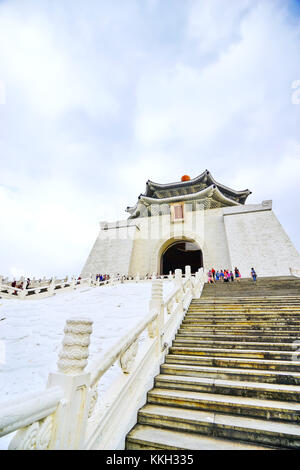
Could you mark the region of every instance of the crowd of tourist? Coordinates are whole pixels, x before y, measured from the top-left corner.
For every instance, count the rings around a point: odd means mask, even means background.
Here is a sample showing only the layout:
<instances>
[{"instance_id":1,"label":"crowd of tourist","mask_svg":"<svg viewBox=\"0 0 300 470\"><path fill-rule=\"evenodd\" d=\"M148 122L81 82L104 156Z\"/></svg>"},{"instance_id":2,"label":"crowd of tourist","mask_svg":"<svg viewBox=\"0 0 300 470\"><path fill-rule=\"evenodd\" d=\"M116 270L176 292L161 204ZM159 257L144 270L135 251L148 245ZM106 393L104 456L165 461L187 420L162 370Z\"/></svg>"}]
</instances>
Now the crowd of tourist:
<instances>
[{"instance_id":1,"label":"crowd of tourist","mask_svg":"<svg viewBox=\"0 0 300 470\"><path fill-rule=\"evenodd\" d=\"M28 289L30 285L30 278L26 278L28 279L25 281L20 281L19 285L18 283L17 285L17 281L14 279L11 284L12 287L16 287L18 289L23 289L23 286L26 281L26 289ZM14 291L14 294L17 295L17 291Z\"/></svg>"},{"instance_id":2,"label":"crowd of tourist","mask_svg":"<svg viewBox=\"0 0 300 470\"><path fill-rule=\"evenodd\" d=\"M208 283L213 284L220 282L231 282L235 281L239 282L241 277L239 269L235 266L234 270L225 269L217 270L217 271L213 268L210 269L208 273ZM26 289L29 289L31 281L30 278L25 279L27 280L21 281L20 280L19 285L15 279L10 285L18 289L23 289L24 283L26 283ZM96 274L96 281L104 282L110 279L110 274ZM116 280L123 282L127 280L133 280L135 277L117 274ZM254 282L257 280L257 275L255 270L252 266L251 271L251 276ZM144 279L150 279L153 277L147 273ZM78 277L77 284L80 284L81 278L82 277ZM160 276L157 274L156 278L162 278L167 276ZM13 293L17 296L17 290ZM41 282L41 280L38 281Z\"/></svg>"},{"instance_id":3,"label":"crowd of tourist","mask_svg":"<svg viewBox=\"0 0 300 470\"><path fill-rule=\"evenodd\" d=\"M208 275L208 283L215 284L213 283L220 282L231 282L235 281L239 282L241 277L241 273L237 267L235 267L234 270L222 269L217 271L213 268L209 270ZM257 279L257 275L254 269L255 268L251 268L251 273L250 273L253 280L254 281L258 280Z\"/></svg>"},{"instance_id":4,"label":"crowd of tourist","mask_svg":"<svg viewBox=\"0 0 300 470\"><path fill-rule=\"evenodd\" d=\"M109 274L96 274L96 281L98 281L99 279L100 282L109 280L110 278Z\"/></svg>"}]
</instances>

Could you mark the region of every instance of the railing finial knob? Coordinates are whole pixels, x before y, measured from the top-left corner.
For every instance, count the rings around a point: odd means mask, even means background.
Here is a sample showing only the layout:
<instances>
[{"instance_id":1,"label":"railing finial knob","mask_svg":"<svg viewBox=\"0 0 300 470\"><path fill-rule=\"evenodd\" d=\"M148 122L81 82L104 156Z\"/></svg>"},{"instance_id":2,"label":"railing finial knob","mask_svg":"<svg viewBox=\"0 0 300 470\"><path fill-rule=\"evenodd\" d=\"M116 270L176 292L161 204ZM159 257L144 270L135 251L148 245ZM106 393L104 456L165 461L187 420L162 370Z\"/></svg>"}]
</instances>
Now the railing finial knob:
<instances>
[{"instance_id":1,"label":"railing finial knob","mask_svg":"<svg viewBox=\"0 0 300 470\"><path fill-rule=\"evenodd\" d=\"M62 344L62 349L59 355L59 359L57 364L59 372L66 374L75 375L81 374L84 370L87 364L87 361L89 354L88 348L90 343L90 336L92 332L92 320L85 318L75 318L67 320L64 330L65 335Z\"/></svg>"}]
</instances>

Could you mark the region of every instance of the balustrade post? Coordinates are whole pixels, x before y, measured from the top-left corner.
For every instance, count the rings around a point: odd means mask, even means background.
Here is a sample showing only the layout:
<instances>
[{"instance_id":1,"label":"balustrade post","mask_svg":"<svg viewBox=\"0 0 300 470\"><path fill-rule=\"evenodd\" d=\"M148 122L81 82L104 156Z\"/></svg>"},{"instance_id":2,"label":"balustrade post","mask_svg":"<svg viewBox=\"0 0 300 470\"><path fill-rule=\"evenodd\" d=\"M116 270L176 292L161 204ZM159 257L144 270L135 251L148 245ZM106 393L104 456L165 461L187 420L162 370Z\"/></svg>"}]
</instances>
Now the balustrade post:
<instances>
[{"instance_id":1,"label":"balustrade post","mask_svg":"<svg viewBox=\"0 0 300 470\"><path fill-rule=\"evenodd\" d=\"M180 269L176 269L175 272L175 287L177 291L176 300L180 305L181 303L181 311L183 311L183 289L182 274L182 270Z\"/></svg>"},{"instance_id":2,"label":"balustrade post","mask_svg":"<svg viewBox=\"0 0 300 470\"><path fill-rule=\"evenodd\" d=\"M27 291L26 288L26 283L24 280L23 283L21 290L18 291L18 297L21 297L19 298L24 299L26 296Z\"/></svg>"},{"instance_id":3,"label":"balustrade post","mask_svg":"<svg viewBox=\"0 0 300 470\"><path fill-rule=\"evenodd\" d=\"M164 313L163 290L163 284L162 280L156 280L156 279L152 281L152 288L151 297L149 305L149 310L152 312L157 312L158 316L155 325L155 332L151 332L153 333L149 336L158 336L158 347L157 351L158 355L160 354L163 349L164 339Z\"/></svg>"},{"instance_id":4,"label":"balustrade post","mask_svg":"<svg viewBox=\"0 0 300 470\"><path fill-rule=\"evenodd\" d=\"M140 277L139 273L137 273L135 278L136 282L139 282L140 281Z\"/></svg>"},{"instance_id":5,"label":"balustrade post","mask_svg":"<svg viewBox=\"0 0 300 470\"><path fill-rule=\"evenodd\" d=\"M64 336L58 362L58 372L49 374L47 388L60 387L64 392L64 398L58 407L53 419L53 430L50 445L50 449L82 449L84 445L84 441L91 398L89 393L90 381L90 373L86 373L84 370L88 362L90 338L92 331L92 320L85 318L74 318L67 320L64 330Z\"/></svg>"},{"instance_id":6,"label":"balustrade post","mask_svg":"<svg viewBox=\"0 0 300 470\"><path fill-rule=\"evenodd\" d=\"M172 271L169 271L169 272L168 278L171 282L173 279Z\"/></svg>"},{"instance_id":7,"label":"balustrade post","mask_svg":"<svg viewBox=\"0 0 300 470\"><path fill-rule=\"evenodd\" d=\"M195 282L193 292L193 297L196 298L200 298L204 282L204 275L203 268L200 268L195 274Z\"/></svg>"},{"instance_id":8,"label":"balustrade post","mask_svg":"<svg viewBox=\"0 0 300 470\"><path fill-rule=\"evenodd\" d=\"M70 286L72 289L76 289L76 280L75 276L72 276L71 279Z\"/></svg>"},{"instance_id":9,"label":"balustrade post","mask_svg":"<svg viewBox=\"0 0 300 470\"><path fill-rule=\"evenodd\" d=\"M175 272L175 285L177 290L178 288L181 292L182 294L182 288L183 284L182 279L182 270L180 269L176 269Z\"/></svg>"},{"instance_id":10,"label":"balustrade post","mask_svg":"<svg viewBox=\"0 0 300 470\"><path fill-rule=\"evenodd\" d=\"M195 276L193 284L193 298L198 298L199 296L200 277L200 274L198 270L195 274Z\"/></svg>"},{"instance_id":11,"label":"balustrade post","mask_svg":"<svg viewBox=\"0 0 300 470\"><path fill-rule=\"evenodd\" d=\"M57 278L53 277L50 283L48 288L48 292L52 295L54 295L55 287L55 279Z\"/></svg>"},{"instance_id":12,"label":"balustrade post","mask_svg":"<svg viewBox=\"0 0 300 470\"><path fill-rule=\"evenodd\" d=\"M191 266L187 265L185 267L185 277L186 279L190 279L191 277Z\"/></svg>"},{"instance_id":13,"label":"balustrade post","mask_svg":"<svg viewBox=\"0 0 300 470\"><path fill-rule=\"evenodd\" d=\"M203 268L199 268L199 280L200 278L202 285L205 281L205 277L204 268L202 267Z\"/></svg>"}]
</instances>

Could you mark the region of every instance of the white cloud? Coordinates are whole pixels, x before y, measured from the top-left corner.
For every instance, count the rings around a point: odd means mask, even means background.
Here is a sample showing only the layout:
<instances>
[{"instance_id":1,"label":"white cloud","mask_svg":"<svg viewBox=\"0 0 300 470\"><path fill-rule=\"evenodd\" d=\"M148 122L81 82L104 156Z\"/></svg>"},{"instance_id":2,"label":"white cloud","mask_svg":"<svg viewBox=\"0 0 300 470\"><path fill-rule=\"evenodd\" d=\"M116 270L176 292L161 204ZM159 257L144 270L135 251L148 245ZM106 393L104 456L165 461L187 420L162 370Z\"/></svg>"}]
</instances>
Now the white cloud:
<instances>
[{"instance_id":1,"label":"white cloud","mask_svg":"<svg viewBox=\"0 0 300 470\"><path fill-rule=\"evenodd\" d=\"M203 66L200 59L199 65L186 65L184 61L178 62L171 68L162 68L152 75L146 75L140 82L138 90L138 112L136 120L136 137L145 145L161 143L174 139L182 139L192 146L199 146L208 140L213 141L218 133L228 125L237 116L243 117L246 121L248 137L257 137L253 133L262 133L262 126L269 126L276 119L281 119L282 107L290 103L290 95L287 86L287 77L292 76L300 67L292 59L297 57L298 49L293 41L296 37L295 32L280 19L279 12L275 12L270 22L268 18L272 10L270 5L260 6L251 10L247 16L241 18L239 40L231 45L224 53L220 44L221 53L216 60ZM211 8L210 3L204 3L206 12L214 13L216 8ZM218 37L218 27L212 29L222 44L222 35ZM232 7L232 21L235 21L236 13ZM203 20L201 8L198 17ZM197 21L197 15L193 15L194 21Z\"/></svg>"},{"instance_id":2,"label":"white cloud","mask_svg":"<svg viewBox=\"0 0 300 470\"><path fill-rule=\"evenodd\" d=\"M72 38L55 31L55 27L47 17L46 12L42 12L38 17L34 14L25 20L18 15L18 3L15 2L15 7L11 9L9 3L0 7L0 43L10 45L1 49L1 68L7 75L8 91L7 89L8 99L16 86L23 95L27 105L36 109L37 112L52 118L57 118L69 109L82 108L87 114L96 115L115 115L119 110L118 103L105 77L110 73L110 64L105 55L101 57L101 68L96 67L95 58L89 56L89 52L83 54L80 49L78 38L73 42Z\"/></svg>"},{"instance_id":3,"label":"white cloud","mask_svg":"<svg viewBox=\"0 0 300 470\"><path fill-rule=\"evenodd\" d=\"M232 0L225 2L218 0L211 0L205 2L193 1L188 17L187 29L188 37L192 39L196 40L197 47L200 53L207 54L218 53L235 41L240 39L240 32L241 20L248 10L250 6L255 6L256 2L248 0Z\"/></svg>"},{"instance_id":4,"label":"white cloud","mask_svg":"<svg viewBox=\"0 0 300 470\"><path fill-rule=\"evenodd\" d=\"M299 44L300 26L299 18L279 1L261 2L239 1L221 2L216 0L183 2L172 0L94 1L88 2L63 0L59 3L9 0L0 4L0 78L6 85L7 104L0 106L0 150L1 168L0 193L1 215L0 245L2 274L25 271L32 276L73 274L80 271L98 232L98 221L127 217L124 211L127 205L133 205L149 179L159 182L177 181L185 173L195 176L206 168L210 169L217 181L238 189L252 189L249 202L272 198L279 217L300 249L299 223L293 215L299 213L299 145L300 107L291 103L292 85L300 76Z\"/></svg>"}]
</instances>

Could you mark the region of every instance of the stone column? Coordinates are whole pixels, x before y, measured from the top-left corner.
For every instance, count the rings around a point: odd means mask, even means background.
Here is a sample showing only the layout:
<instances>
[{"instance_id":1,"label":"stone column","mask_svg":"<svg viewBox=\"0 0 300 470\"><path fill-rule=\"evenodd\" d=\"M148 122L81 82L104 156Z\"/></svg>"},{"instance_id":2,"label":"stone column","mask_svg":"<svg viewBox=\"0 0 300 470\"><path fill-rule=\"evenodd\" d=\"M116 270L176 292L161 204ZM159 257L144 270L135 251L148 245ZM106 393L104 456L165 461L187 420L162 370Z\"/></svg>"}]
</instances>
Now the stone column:
<instances>
[{"instance_id":1,"label":"stone column","mask_svg":"<svg viewBox=\"0 0 300 470\"><path fill-rule=\"evenodd\" d=\"M56 285L55 281L56 279L57 278L53 277L51 282L50 283L48 288L48 292L52 295L54 295L55 287L55 283Z\"/></svg>"},{"instance_id":2,"label":"stone column","mask_svg":"<svg viewBox=\"0 0 300 470\"><path fill-rule=\"evenodd\" d=\"M18 297L22 298L20 299L25 299L27 291L26 288L26 281L23 281L23 285L21 290L19 291L18 292Z\"/></svg>"},{"instance_id":3,"label":"stone column","mask_svg":"<svg viewBox=\"0 0 300 470\"><path fill-rule=\"evenodd\" d=\"M60 387L63 389L65 398L62 400L54 417L54 431L51 441L50 448L55 449L79 449L83 448L90 403L89 389L90 383L90 374L85 372L85 368L88 362L90 338L92 331L92 320L84 318L75 318L67 320L64 332L64 336L58 362L58 372L49 374L48 383L48 387Z\"/></svg>"},{"instance_id":4,"label":"stone column","mask_svg":"<svg viewBox=\"0 0 300 470\"><path fill-rule=\"evenodd\" d=\"M181 304L181 309L183 312L183 289L182 274L182 270L180 269L176 269L175 272L175 287L178 292L177 293L176 298L176 302Z\"/></svg>"},{"instance_id":5,"label":"stone column","mask_svg":"<svg viewBox=\"0 0 300 470\"><path fill-rule=\"evenodd\" d=\"M189 278L191 278L191 266L187 265L186 267L185 265L185 278L191 279Z\"/></svg>"},{"instance_id":6,"label":"stone column","mask_svg":"<svg viewBox=\"0 0 300 470\"><path fill-rule=\"evenodd\" d=\"M150 312L157 312L158 316L156 320L152 326L152 331L149 330L149 336L151 337L158 336L158 348L157 352L159 355L163 348L164 340L163 342L164 330L164 313L163 290L163 284L162 280L156 280L156 279L152 281L152 287L151 298L149 304L149 308Z\"/></svg>"},{"instance_id":7,"label":"stone column","mask_svg":"<svg viewBox=\"0 0 300 470\"><path fill-rule=\"evenodd\" d=\"M176 269L175 272L175 284L177 288L182 288L182 270L180 269Z\"/></svg>"}]
</instances>

